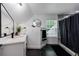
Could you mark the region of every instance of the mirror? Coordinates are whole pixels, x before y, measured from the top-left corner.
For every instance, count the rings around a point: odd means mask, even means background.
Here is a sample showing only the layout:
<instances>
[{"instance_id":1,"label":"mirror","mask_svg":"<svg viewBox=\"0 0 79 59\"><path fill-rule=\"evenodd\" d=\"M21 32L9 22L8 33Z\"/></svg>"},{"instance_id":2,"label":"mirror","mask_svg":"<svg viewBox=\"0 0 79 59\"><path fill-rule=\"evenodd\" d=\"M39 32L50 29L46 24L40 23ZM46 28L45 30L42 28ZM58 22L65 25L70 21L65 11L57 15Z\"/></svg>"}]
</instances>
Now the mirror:
<instances>
[{"instance_id":1,"label":"mirror","mask_svg":"<svg viewBox=\"0 0 79 59\"><path fill-rule=\"evenodd\" d=\"M1 3L1 37L4 37L9 35L14 32L13 31L12 28L13 30L13 22L11 18L8 14L5 9L2 5Z\"/></svg>"},{"instance_id":2,"label":"mirror","mask_svg":"<svg viewBox=\"0 0 79 59\"><path fill-rule=\"evenodd\" d=\"M35 27L41 27L41 20L39 19L35 19L37 20L33 20L32 26Z\"/></svg>"}]
</instances>

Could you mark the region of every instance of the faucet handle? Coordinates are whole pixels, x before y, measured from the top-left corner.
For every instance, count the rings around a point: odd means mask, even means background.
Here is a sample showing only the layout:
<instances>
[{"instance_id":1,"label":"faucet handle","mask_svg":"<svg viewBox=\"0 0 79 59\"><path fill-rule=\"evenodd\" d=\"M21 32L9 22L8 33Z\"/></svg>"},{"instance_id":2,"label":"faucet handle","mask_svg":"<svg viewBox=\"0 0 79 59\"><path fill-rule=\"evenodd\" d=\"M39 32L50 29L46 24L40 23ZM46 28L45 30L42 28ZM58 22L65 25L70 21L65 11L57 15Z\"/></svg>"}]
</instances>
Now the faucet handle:
<instances>
[{"instance_id":1,"label":"faucet handle","mask_svg":"<svg viewBox=\"0 0 79 59\"><path fill-rule=\"evenodd\" d=\"M15 32L11 33L11 37L14 38L14 33Z\"/></svg>"}]
</instances>

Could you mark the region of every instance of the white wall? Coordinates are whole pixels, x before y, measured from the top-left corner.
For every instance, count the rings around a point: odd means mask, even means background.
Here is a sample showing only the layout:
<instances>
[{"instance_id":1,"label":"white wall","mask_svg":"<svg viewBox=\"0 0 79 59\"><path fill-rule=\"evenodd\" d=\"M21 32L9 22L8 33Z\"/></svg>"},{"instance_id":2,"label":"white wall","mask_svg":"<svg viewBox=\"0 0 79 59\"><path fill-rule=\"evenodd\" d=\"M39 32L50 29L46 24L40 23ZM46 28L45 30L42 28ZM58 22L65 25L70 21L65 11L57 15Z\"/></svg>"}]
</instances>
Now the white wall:
<instances>
[{"instance_id":1,"label":"white wall","mask_svg":"<svg viewBox=\"0 0 79 59\"><path fill-rule=\"evenodd\" d=\"M46 27L46 20L50 19L53 20L57 20L58 19L56 14L52 14L54 15L34 15L26 22L20 24L21 26L26 27L27 32L32 29L30 28L32 25L33 20L40 19L42 23L41 27L47 28Z\"/></svg>"},{"instance_id":2,"label":"white wall","mask_svg":"<svg viewBox=\"0 0 79 59\"><path fill-rule=\"evenodd\" d=\"M57 20L58 19L56 14L43 14L45 15L39 14L41 15L35 15L33 16L37 19L40 19L42 22L42 27L45 27L46 29L46 20L50 20L48 19L53 20Z\"/></svg>"},{"instance_id":3,"label":"white wall","mask_svg":"<svg viewBox=\"0 0 79 59\"><path fill-rule=\"evenodd\" d=\"M58 16L55 14L50 14L46 15L35 15L34 17L41 20L42 22L42 27L46 28L46 20L50 20L48 19L53 20L58 20ZM58 44L58 37L55 36L55 37L51 35L52 36L48 36L47 40L48 38L48 42L46 43L51 44ZM52 30L52 32L53 32L53 31Z\"/></svg>"}]
</instances>

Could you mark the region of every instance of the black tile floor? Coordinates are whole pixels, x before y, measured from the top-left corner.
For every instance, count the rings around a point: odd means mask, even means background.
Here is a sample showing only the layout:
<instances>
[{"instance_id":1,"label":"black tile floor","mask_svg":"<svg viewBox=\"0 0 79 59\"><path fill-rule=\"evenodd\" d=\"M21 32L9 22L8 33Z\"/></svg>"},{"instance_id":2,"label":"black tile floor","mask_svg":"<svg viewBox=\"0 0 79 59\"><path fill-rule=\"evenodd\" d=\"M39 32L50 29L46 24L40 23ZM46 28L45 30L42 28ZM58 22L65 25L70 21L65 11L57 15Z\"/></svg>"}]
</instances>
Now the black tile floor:
<instances>
[{"instance_id":1,"label":"black tile floor","mask_svg":"<svg viewBox=\"0 0 79 59\"><path fill-rule=\"evenodd\" d=\"M58 45L53 45L51 46L57 55L58 56L72 56L68 53L62 48Z\"/></svg>"},{"instance_id":2,"label":"black tile floor","mask_svg":"<svg viewBox=\"0 0 79 59\"><path fill-rule=\"evenodd\" d=\"M27 51L26 55L29 56L71 56L69 54L58 45L46 45L45 47L40 50L41 49L27 49Z\"/></svg>"}]
</instances>

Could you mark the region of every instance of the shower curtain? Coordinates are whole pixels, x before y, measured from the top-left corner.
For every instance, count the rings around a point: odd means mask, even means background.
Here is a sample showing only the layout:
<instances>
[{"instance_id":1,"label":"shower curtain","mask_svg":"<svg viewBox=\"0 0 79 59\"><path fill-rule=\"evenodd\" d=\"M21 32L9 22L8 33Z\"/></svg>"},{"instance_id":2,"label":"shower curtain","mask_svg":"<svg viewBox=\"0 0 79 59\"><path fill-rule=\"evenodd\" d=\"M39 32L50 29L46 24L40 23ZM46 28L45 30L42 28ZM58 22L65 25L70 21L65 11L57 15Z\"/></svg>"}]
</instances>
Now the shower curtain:
<instances>
[{"instance_id":1,"label":"shower curtain","mask_svg":"<svg viewBox=\"0 0 79 59\"><path fill-rule=\"evenodd\" d=\"M79 53L79 13L78 13L76 14L75 14L69 17L59 21L59 28L60 32L61 42L62 43L67 47L73 51L77 53Z\"/></svg>"}]
</instances>

